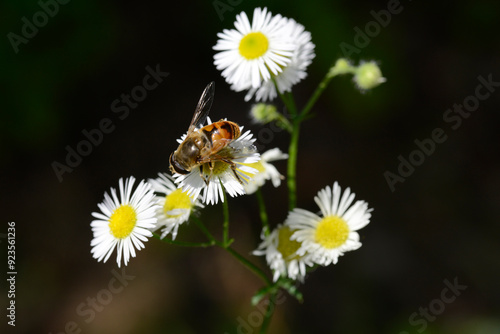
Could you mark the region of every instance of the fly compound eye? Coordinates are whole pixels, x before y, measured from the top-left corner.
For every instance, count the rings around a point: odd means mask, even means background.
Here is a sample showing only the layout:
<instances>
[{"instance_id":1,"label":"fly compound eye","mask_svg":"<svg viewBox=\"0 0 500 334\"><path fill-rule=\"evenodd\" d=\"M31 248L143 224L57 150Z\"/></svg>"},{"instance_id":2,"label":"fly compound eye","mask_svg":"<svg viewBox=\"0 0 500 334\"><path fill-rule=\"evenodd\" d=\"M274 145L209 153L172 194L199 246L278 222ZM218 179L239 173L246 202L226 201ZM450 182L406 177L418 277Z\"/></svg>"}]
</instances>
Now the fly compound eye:
<instances>
[{"instance_id":1,"label":"fly compound eye","mask_svg":"<svg viewBox=\"0 0 500 334\"><path fill-rule=\"evenodd\" d=\"M175 157L175 153L176 152L172 153L169 160L170 162L170 167L171 171L180 174L187 174L190 172L180 165Z\"/></svg>"}]
</instances>

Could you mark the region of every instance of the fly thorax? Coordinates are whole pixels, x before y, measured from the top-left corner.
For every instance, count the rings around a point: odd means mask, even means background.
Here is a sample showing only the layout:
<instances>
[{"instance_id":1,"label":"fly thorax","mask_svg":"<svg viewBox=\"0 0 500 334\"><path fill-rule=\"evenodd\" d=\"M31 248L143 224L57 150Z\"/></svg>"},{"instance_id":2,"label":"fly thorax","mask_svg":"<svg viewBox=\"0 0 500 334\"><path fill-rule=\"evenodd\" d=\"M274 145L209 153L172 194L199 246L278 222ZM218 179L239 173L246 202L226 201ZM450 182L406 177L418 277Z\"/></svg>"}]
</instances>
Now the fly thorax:
<instances>
[{"instance_id":1,"label":"fly thorax","mask_svg":"<svg viewBox=\"0 0 500 334\"><path fill-rule=\"evenodd\" d=\"M191 165L196 159L199 154L200 150L196 144L195 140L188 138L179 148L177 154L177 159L179 162L187 167Z\"/></svg>"}]
</instances>

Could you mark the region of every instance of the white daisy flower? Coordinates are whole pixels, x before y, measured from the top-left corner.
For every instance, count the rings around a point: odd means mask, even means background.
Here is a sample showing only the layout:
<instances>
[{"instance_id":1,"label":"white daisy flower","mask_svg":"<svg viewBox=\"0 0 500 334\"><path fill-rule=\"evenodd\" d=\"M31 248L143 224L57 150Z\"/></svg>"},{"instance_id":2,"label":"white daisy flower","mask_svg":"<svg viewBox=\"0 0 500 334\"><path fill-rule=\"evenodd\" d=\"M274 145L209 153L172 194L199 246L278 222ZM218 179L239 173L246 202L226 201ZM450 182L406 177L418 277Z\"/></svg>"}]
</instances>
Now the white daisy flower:
<instances>
[{"instance_id":1,"label":"white daisy flower","mask_svg":"<svg viewBox=\"0 0 500 334\"><path fill-rule=\"evenodd\" d=\"M139 250L143 248L147 238L152 236L150 229L154 227L156 223L155 212L157 205L151 185L142 180L132 194L132 188L135 181L135 177L130 177L123 182L123 178L119 180L119 198L115 189L111 187L111 196L106 193L104 195L104 201L98 205L101 212L93 212L92 216L98 219L92 221L91 225L94 237L91 243L93 257L100 261L106 262L113 252L116 247L117 251L117 263L120 268L122 257L125 266L129 262L130 256L135 257L136 255L135 248Z\"/></svg>"},{"instance_id":2,"label":"white daisy flower","mask_svg":"<svg viewBox=\"0 0 500 334\"><path fill-rule=\"evenodd\" d=\"M224 29L222 33L218 33L219 39L213 49L219 52L214 55L214 63L217 69L222 71L222 76L238 91L250 88L256 88L260 86L262 81L268 81L272 75L277 75L286 66L290 63L295 47L285 36L291 36L290 27L285 19L280 15L273 16L267 9L255 8L251 25L245 12L243 12L236 16L235 29L228 30Z\"/></svg>"},{"instance_id":3,"label":"white daisy flower","mask_svg":"<svg viewBox=\"0 0 500 334\"><path fill-rule=\"evenodd\" d=\"M276 75L271 76L277 82L275 86L273 80L264 81L259 87L251 87L245 97L245 101L248 101L255 96L256 101L263 101L272 100L277 97L276 86L277 84L280 93L289 92L293 86L308 76L306 70L315 56L314 50L315 46L311 41L311 33L305 30L304 26L291 19L287 19L288 32L290 30L289 41L295 45L291 61L288 65L284 67L282 71Z\"/></svg>"},{"instance_id":4,"label":"white daisy flower","mask_svg":"<svg viewBox=\"0 0 500 334\"><path fill-rule=\"evenodd\" d=\"M273 161L287 159L289 155L284 153L278 148L274 148L265 152L261 156L261 160L255 163L248 164L249 167L252 167L258 170L258 173L253 176L245 186L246 193L251 194L257 191L257 189L263 186L266 180L271 180L274 187L278 187L281 183L281 181L284 177L278 171L275 166L269 163Z\"/></svg>"},{"instance_id":5,"label":"white daisy flower","mask_svg":"<svg viewBox=\"0 0 500 334\"><path fill-rule=\"evenodd\" d=\"M178 227L183 223L187 221L194 209L204 207L198 200L194 200L174 184L172 176L163 173L159 173L157 178L148 180L157 194L156 198L158 202L159 206L156 212L157 222L152 230L154 231L162 227L161 239L170 233L172 234L172 239L175 240L178 231Z\"/></svg>"},{"instance_id":6,"label":"white daisy flower","mask_svg":"<svg viewBox=\"0 0 500 334\"><path fill-rule=\"evenodd\" d=\"M217 154L229 160L235 164L235 168L234 172L229 163L221 161L215 161L211 169L208 163L192 168L188 174L174 173L175 183L187 193L187 195L196 200L203 190L202 202L208 204L217 204L219 199L224 200L223 189L232 197L245 194L244 184L247 184L252 175L256 174L258 170L247 165L260 161L260 156L253 144L256 141L250 131L247 131L232 141ZM178 142L182 142L186 135L183 135ZM211 124L210 118L207 118L207 124ZM243 130L242 126L239 130ZM204 180L208 180L208 183Z\"/></svg>"},{"instance_id":7,"label":"white daisy flower","mask_svg":"<svg viewBox=\"0 0 500 334\"><path fill-rule=\"evenodd\" d=\"M273 281L277 281L281 277L286 277L303 282L306 274L306 265L311 266L315 264L306 256L302 256L297 253L297 250L301 247L301 243L290 239L294 232L289 226L280 224L266 237L263 235L261 236L263 240L257 250L253 251L253 255L265 255L267 263L273 272Z\"/></svg>"},{"instance_id":8,"label":"white daisy flower","mask_svg":"<svg viewBox=\"0 0 500 334\"><path fill-rule=\"evenodd\" d=\"M358 249L361 245L357 231L368 224L371 216L371 210L366 202L359 200L352 205L355 195L347 188L341 198L341 189L337 182L335 182L332 189L328 186L320 191L314 199L321 211L321 216L302 209L295 209L289 213L285 223L292 229L296 231L291 238L303 244L297 252L301 256L307 253L311 256L311 260L321 265L337 264L338 258L346 252Z\"/></svg>"}]
</instances>

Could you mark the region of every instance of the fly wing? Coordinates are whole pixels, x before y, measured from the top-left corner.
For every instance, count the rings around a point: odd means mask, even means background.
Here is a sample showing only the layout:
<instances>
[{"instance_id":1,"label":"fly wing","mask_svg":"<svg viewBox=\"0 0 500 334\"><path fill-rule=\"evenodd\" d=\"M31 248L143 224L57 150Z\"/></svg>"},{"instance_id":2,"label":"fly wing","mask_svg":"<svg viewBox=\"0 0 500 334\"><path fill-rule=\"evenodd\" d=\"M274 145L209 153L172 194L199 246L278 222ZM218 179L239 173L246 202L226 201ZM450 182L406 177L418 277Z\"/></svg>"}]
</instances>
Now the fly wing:
<instances>
[{"instance_id":1,"label":"fly wing","mask_svg":"<svg viewBox=\"0 0 500 334\"><path fill-rule=\"evenodd\" d=\"M206 87L203 92L197 105L191 122L188 131L188 135L196 129L200 127L204 124L206 120L213 102L215 89L215 82L210 82Z\"/></svg>"},{"instance_id":2,"label":"fly wing","mask_svg":"<svg viewBox=\"0 0 500 334\"><path fill-rule=\"evenodd\" d=\"M256 154L256 157L258 157L257 149L254 144L255 140L252 136L248 130L241 137L236 140L231 141L228 145L231 151L231 154L234 159L237 159L252 156Z\"/></svg>"}]
</instances>

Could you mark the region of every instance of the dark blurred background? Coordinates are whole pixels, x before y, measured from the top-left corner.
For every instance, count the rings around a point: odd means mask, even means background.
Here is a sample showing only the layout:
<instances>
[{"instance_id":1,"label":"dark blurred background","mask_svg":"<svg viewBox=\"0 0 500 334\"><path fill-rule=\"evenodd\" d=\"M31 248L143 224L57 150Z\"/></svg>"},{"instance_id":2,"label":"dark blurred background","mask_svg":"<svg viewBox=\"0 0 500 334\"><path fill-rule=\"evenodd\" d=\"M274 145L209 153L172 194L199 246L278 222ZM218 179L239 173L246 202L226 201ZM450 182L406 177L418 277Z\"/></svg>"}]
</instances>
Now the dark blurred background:
<instances>
[{"instance_id":1,"label":"dark blurred background","mask_svg":"<svg viewBox=\"0 0 500 334\"><path fill-rule=\"evenodd\" d=\"M177 147L175 140L186 130L199 97L207 82L216 81L216 97L211 114L214 119L226 117L253 130L263 151L277 146L286 152L289 138L285 132L271 132L251 123L248 114L251 104L243 101L244 94L232 92L212 63L217 32L232 28L236 14L261 6L301 22L311 34L317 50L307 78L293 89L298 106L303 105L334 60L342 56L341 42L355 47L355 26L363 31L375 12L397 7L399 12L350 58L355 62L376 59L388 81L372 91L360 94L348 76L334 79L314 108L315 117L304 124L300 137L298 176L298 207L317 211L313 198L317 191L337 180L343 188L348 186L374 209L371 223L360 232L364 247L341 258L337 265L314 270L300 288L305 300L301 305L288 294L277 308L269 332L278 333L500 333L499 208L499 124L500 88L492 85L492 93L459 124L442 119L449 107L474 100L480 76L500 83L499 3L495 1L463 1L451 2L397 1L249 1L161 2L71 1L50 9L52 16L40 14L43 6L35 1L3 1L0 7L0 88L1 220L2 288L6 287L7 222L16 223L16 327L6 326L7 289L2 289L2 329L18 333L140 333L256 333L259 316L248 300L263 283L220 248L198 249L173 247L152 238L124 270L130 277L122 291L110 296L106 291L116 269L115 255L105 264L96 262L90 255L91 215L110 187L117 187L119 177L149 178L168 170L168 155ZM249 255L259 242L260 223L255 196L229 199L234 248L264 268L263 259ZM418 148L413 141L428 139L435 128L442 128L447 139L392 191L383 173L398 173L399 155L406 159ZM59 180L53 168L54 161L66 165L67 147L75 148L106 117L114 124L113 131L103 135L102 142ZM112 103L142 83L149 66L170 74L125 116L125 111L113 112ZM287 213L286 185L276 189L268 184L263 188L273 226L284 221ZM202 210L201 219L219 236L222 213L221 205ZM178 239L188 241L205 240L192 224L180 227ZM466 286L452 302L442 302L453 297L445 282ZM35 19L40 26L37 32L24 28L30 38L23 37L23 26ZM285 174L285 161L275 164Z\"/></svg>"}]
</instances>

